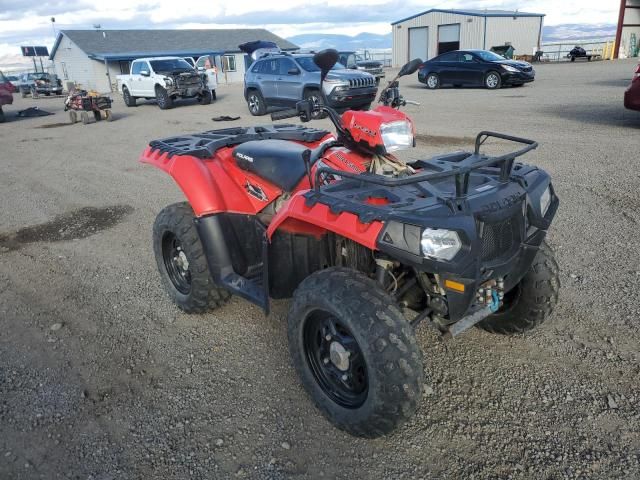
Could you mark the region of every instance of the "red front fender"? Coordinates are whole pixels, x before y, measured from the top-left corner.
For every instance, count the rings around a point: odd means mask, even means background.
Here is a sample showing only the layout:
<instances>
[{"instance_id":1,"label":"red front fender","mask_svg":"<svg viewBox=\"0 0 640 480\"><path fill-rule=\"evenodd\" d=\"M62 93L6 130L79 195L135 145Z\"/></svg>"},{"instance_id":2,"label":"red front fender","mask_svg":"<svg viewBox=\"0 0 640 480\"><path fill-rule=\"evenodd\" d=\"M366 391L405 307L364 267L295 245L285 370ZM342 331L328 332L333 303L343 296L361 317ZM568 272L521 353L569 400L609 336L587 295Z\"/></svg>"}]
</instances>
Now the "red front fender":
<instances>
[{"instance_id":1,"label":"red front fender","mask_svg":"<svg viewBox=\"0 0 640 480\"><path fill-rule=\"evenodd\" d=\"M329 231L350 239L372 250L377 250L376 241L383 227L383 223L379 221L368 223L362 223L356 215L348 212L343 212L336 214L332 213L329 207L320 203L310 206L306 205L305 192L299 192L291 198L289 202L274 216L267 230L267 235L270 241L275 231L280 228L286 231L292 231L296 233L316 234Z\"/></svg>"}]
</instances>

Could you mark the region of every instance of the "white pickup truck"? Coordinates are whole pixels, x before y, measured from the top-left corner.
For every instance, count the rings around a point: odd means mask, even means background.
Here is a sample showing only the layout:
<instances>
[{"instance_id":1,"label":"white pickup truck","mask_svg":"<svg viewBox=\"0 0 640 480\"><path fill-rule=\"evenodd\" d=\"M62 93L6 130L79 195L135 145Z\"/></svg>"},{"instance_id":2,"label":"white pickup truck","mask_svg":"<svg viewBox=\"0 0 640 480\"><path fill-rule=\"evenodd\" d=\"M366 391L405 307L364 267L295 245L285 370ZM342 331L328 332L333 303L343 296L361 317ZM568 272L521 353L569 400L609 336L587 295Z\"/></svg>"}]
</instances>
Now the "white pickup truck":
<instances>
[{"instance_id":1,"label":"white pickup truck","mask_svg":"<svg viewBox=\"0 0 640 480\"><path fill-rule=\"evenodd\" d=\"M197 97L201 105L210 104L212 99L212 89L208 82L208 76L198 72L184 59L177 57L155 57L153 58L142 58L134 60L131 65L131 74L117 76L118 90L122 93L125 104L129 107L135 106L137 98L156 99L158 106L162 109L172 108L175 98L190 98Z\"/></svg>"}]
</instances>

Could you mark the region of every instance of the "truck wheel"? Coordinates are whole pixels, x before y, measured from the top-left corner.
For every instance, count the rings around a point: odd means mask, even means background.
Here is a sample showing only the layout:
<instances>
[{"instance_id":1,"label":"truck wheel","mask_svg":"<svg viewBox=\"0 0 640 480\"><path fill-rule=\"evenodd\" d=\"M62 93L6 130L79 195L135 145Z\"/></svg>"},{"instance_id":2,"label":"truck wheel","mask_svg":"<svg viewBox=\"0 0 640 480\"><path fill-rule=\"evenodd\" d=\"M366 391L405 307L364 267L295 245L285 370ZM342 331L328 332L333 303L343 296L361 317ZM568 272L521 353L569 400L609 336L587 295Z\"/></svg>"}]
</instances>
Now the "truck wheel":
<instances>
[{"instance_id":1,"label":"truck wheel","mask_svg":"<svg viewBox=\"0 0 640 480\"><path fill-rule=\"evenodd\" d=\"M87 112L86 111L82 111L84 112L81 112L81 117L82 123L86 125L87 124L89 123L89 117Z\"/></svg>"},{"instance_id":2,"label":"truck wheel","mask_svg":"<svg viewBox=\"0 0 640 480\"><path fill-rule=\"evenodd\" d=\"M499 89L501 86L501 82L502 82L500 74L494 71L490 71L485 77L484 85L488 89Z\"/></svg>"},{"instance_id":3,"label":"truck wheel","mask_svg":"<svg viewBox=\"0 0 640 480\"><path fill-rule=\"evenodd\" d=\"M132 107L136 106L136 97L131 96L130 92L126 86L122 86L122 93L124 102L127 107Z\"/></svg>"},{"instance_id":4,"label":"truck wheel","mask_svg":"<svg viewBox=\"0 0 640 480\"><path fill-rule=\"evenodd\" d=\"M322 95L319 90L315 89L307 89L304 94L304 100L308 101L315 107L320 107L324 105L324 99ZM326 117L326 113L321 111L317 111L314 109L312 116L313 119L321 119Z\"/></svg>"},{"instance_id":5,"label":"truck wheel","mask_svg":"<svg viewBox=\"0 0 640 480\"><path fill-rule=\"evenodd\" d=\"M77 112L74 110L70 110L69 113L70 120L71 124L73 124L77 123L78 119L77 116Z\"/></svg>"},{"instance_id":6,"label":"truck wheel","mask_svg":"<svg viewBox=\"0 0 640 480\"><path fill-rule=\"evenodd\" d=\"M211 91L207 89L205 89L202 94L198 98L199 103L202 105L208 105L210 104L212 100Z\"/></svg>"},{"instance_id":7,"label":"truck wheel","mask_svg":"<svg viewBox=\"0 0 640 480\"><path fill-rule=\"evenodd\" d=\"M560 287L559 268L551 248L543 242L529 270L523 279L511 290L505 294L503 306L497 312L478 324L479 327L491 333L508 334L524 333L542 324L551 314L558 300Z\"/></svg>"},{"instance_id":8,"label":"truck wheel","mask_svg":"<svg viewBox=\"0 0 640 480\"><path fill-rule=\"evenodd\" d=\"M430 73L427 77L425 81L426 86L430 89L434 90L440 87L440 80L438 75L434 73Z\"/></svg>"},{"instance_id":9,"label":"truck wheel","mask_svg":"<svg viewBox=\"0 0 640 480\"><path fill-rule=\"evenodd\" d=\"M185 202L174 204L166 207L158 214L153 227L153 246L157 264L163 284L172 301L182 310L188 313L202 313L222 305L231 295L225 290L217 287L210 276L207 261L194 222L194 214L189 204Z\"/></svg>"},{"instance_id":10,"label":"truck wheel","mask_svg":"<svg viewBox=\"0 0 640 480\"><path fill-rule=\"evenodd\" d=\"M391 298L378 284L361 273L347 268L329 268L312 274L303 281L295 292L288 316L288 338L291 357L304 387L322 413L335 425L353 435L372 438L387 434L401 425L415 413L421 399L423 378L422 357L413 330Z\"/></svg>"},{"instance_id":11,"label":"truck wheel","mask_svg":"<svg viewBox=\"0 0 640 480\"><path fill-rule=\"evenodd\" d=\"M156 94L156 100L159 108L163 110L173 108L173 101L171 97L168 93L164 88L160 86L156 86L155 92Z\"/></svg>"},{"instance_id":12,"label":"truck wheel","mask_svg":"<svg viewBox=\"0 0 640 480\"><path fill-rule=\"evenodd\" d=\"M265 101L262 95L259 91L255 90L250 90L248 93L247 102L248 108L250 112L253 116L260 116L265 115L267 110L267 106Z\"/></svg>"}]
</instances>

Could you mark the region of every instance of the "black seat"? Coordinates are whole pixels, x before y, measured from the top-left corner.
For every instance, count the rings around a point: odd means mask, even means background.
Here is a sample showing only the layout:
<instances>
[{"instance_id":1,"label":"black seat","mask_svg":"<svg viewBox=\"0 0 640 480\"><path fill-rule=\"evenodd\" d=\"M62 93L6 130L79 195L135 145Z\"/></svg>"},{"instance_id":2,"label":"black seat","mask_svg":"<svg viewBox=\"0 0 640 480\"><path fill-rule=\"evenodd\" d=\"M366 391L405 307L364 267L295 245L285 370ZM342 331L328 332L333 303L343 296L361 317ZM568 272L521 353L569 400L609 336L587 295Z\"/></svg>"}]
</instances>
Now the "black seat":
<instances>
[{"instance_id":1,"label":"black seat","mask_svg":"<svg viewBox=\"0 0 640 480\"><path fill-rule=\"evenodd\" d=\"M234 150L233 154L239 167L244 170L254 173L287 192L291 192L302 179L306 173L306 169L303 156L311 154L311 150L297 143L283 140L270 139L266 140L251 141L238 145Z\"/></svg>"}]
</instances>

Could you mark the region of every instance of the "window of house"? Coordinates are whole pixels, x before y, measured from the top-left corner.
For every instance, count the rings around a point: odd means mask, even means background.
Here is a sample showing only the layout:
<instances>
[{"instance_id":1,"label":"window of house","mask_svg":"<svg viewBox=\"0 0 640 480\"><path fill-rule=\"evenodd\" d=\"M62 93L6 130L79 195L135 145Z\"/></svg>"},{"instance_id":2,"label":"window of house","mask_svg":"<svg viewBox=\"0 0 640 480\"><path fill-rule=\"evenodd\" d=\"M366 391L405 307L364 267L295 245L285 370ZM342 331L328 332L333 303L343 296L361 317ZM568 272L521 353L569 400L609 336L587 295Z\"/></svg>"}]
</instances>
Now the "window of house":
<instances>
[{"instance_id":1,"label":"window of house","mask_svg":"<svg viewBox=\"0 0 640 480\"><path fill-rule=\"evenodd\" d=\"M236 60L235 55L224 55L223 58L223 70L229 72L235 72L236 70Z\"/></svg>"},{"instance_id":2,"label":"window of house","mask_svg":"<svg viewBox=\"0 0 640 480\"><path fill-rule=\"evenodd\" d=\"M69 80L68 73L65 62L61 62L61 67L63 75L63 79L65 80Z\"/></svg>"},{"instance_id":3,"label":"window of house","mask_svg":"<svg viewBox=\"0 0 640 480\"><path fill-rule=\"evenodd\" d=\"M121 74L130 74L131 62L127 61L119 61L119 66Z\"/></svg>"}]
</instances>

